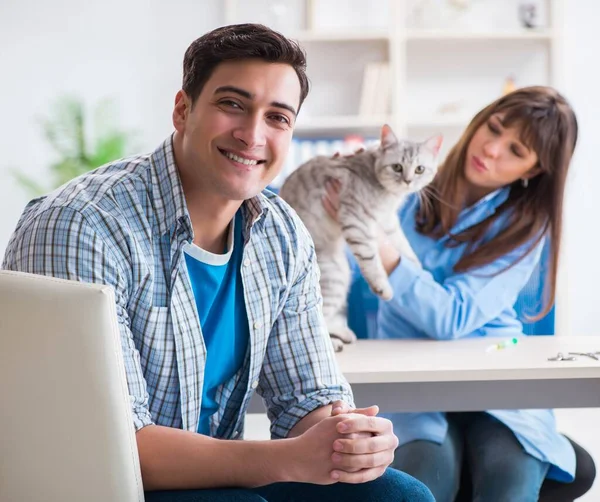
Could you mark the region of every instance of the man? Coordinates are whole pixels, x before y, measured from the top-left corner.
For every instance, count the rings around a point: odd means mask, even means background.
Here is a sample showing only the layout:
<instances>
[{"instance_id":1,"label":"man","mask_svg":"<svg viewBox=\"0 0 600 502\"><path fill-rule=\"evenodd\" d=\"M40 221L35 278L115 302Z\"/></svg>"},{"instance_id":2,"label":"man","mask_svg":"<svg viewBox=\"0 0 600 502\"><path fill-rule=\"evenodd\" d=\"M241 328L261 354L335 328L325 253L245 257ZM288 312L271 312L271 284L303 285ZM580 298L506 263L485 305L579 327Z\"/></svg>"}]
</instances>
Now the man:
<instances>
[{"instance_id":1,"label":"man","mask_svg":"<svg viewBox=\"0 0 600 502\"><path fill-rule=\"evenodd\" d=\"M176 95L173 116L174 133L150 155L116 161L76 180L27 206L7 249L4 268L111 285L115 291L132 411L147 500L433 500L426 487L398 471L386 471L397 443L389 421L376 416L376 407L354 411L350 387L339 372L321 314L318 273L312 241L298 218L281 200L263 189L280 171L291 140L297 114L308 91L304 54L295 43L261 25L237 25L217 29L194 41L185 53L182 89ZM255 389L266 401L274 441L241 441L245 411Z\"/></svg>"}]
</instances>

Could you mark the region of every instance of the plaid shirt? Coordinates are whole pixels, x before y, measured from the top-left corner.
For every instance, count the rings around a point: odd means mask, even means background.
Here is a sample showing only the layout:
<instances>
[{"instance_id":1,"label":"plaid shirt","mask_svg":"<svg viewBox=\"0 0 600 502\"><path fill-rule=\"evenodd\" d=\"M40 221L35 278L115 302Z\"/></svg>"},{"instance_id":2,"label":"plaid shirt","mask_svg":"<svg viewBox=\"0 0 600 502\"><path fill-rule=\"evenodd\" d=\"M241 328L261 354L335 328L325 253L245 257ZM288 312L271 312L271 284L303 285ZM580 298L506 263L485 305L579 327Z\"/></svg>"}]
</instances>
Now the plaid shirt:
<instances>
[{"instance_id":1,"label":"plaid shirt","mask_svg":"<svg viewBox=\"0 0 600 502\"><path fill-rule=\"evenodd\" d=\"M206 351L182 248L194 235L169 137L153 154L116 161L78 178L45 197L29 202L9 243L2 268L107 285L114 287L133 418L136 431L150 423L196 431L200 413ZM212 417L211 436L223 438L242 438L245 411L255 389L266 402L273 438L286 437L293 426L311 411L339 399L352 403L351 389L338 368L322 315L319 276L312 240L296 215L276 196L267 191L243 203L244 241L242 276L250 333L249 347L243 365L233 378L218 388L216 399L221 408Z\"/></svg>"}]
</instances>

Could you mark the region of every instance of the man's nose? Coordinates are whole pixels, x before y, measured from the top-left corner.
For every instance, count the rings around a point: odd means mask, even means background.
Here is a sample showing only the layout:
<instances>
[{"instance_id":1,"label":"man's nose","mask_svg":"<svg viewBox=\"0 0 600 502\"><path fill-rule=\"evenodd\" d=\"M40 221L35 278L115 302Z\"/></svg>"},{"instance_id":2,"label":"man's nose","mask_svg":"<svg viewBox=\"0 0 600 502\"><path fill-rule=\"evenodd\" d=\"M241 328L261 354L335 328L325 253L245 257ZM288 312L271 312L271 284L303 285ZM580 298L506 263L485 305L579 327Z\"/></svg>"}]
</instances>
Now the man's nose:
<instances>
[{"instance_id":1,"label":"man's nose","mask_svg":"<svg viewBox=\"0 0 600 502\"><path fill-rule=\"evenodd\" d=\"M265 128L266 124L260 118L251 116L245 120L235 129L233 134L234 138L243 143L246 147L251 148L259 147L264 145L266 141Z\"/></svg>"}]
</instances>

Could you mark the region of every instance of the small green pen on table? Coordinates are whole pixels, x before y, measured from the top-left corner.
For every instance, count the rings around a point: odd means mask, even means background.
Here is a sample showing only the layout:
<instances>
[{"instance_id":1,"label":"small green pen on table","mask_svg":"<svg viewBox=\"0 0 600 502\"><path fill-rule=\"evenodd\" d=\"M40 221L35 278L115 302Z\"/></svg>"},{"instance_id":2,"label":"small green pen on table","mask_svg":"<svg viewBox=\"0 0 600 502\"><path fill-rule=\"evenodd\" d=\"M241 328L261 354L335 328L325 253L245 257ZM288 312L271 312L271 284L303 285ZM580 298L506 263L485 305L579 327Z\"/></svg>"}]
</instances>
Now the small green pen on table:
<instances>
[{"instance_id":1,"label":"small green pen on table","mask_svg":"<svg viewBox=\"0 0 600 502\"><path fill-rule=\"evenodd\" d=\"M517 345L518 341L519 340L515 337L509 339L503 340L488 347L486 350L488 352L506 349Z\"/></svg>"}]
</instances>

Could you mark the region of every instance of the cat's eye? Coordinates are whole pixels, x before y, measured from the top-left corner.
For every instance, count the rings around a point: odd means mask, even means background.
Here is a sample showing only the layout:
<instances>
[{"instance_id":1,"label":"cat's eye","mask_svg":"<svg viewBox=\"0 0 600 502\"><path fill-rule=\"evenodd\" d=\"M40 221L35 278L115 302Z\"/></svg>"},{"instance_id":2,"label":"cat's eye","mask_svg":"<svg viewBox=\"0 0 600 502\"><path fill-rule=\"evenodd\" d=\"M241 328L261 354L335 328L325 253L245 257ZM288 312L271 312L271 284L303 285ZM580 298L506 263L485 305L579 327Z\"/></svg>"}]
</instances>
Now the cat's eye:
<instances>
[{"instance_id":1,"label":"cat's eye","mask_svg":"<svg viewBox=\"0 0 600 502\"><path fill-rule=\"evenodd\" d=\"M425 170L425 167L421 165L420 165L415 168L415 173L420 175L421 173L422 175Z\"/></svg>"},{"instance_id":2,"label":"cat's eye","mask_svg":"<svg viewBox=\"0 0 600 502\"><path fill-rule=\"evenodd\" d=\"M391 166L394 172L398 173L402 173L403 171L403 167L401 164L397 163L396 164L392 164Z\"/></svg>"}]
</instances>

